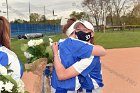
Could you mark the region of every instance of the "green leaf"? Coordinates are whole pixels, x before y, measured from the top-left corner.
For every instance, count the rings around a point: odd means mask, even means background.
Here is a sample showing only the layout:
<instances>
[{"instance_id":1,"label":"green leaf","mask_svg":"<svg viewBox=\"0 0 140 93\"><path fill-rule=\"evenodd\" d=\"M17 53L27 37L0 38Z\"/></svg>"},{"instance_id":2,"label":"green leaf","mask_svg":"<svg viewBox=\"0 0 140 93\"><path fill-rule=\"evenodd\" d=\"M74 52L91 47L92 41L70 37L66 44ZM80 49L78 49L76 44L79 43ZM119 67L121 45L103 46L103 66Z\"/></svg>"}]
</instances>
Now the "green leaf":
<instances>
[{"instance_id":1,"label":"green leaf","mask_svg":"<svg viewBox=\"0 0 140 93\"><path fill-rule=\"evenodd\" d=\"M31 63L32 62L38 59L38 57L32 57L31 59Z\"/></svg>"},{"instance_id":2,"label":"green leaf","mask_svg":"<svg viewBox=\"0 0 140 93\"><path fill-rule=\"evenodd\" d=\"M7 73L10 73L14 71L10 69L9 69L11 64L11 63L6 66L4 67L7 69Z\"/></svg>"},{"instance_id":3,"label":"green leaf","mask_svg":"<svg viewBox=\"0 0 140 93\"><path fill-rule=\"evenodd\" d=\"M30 47L27 49L27 53L28 52L33 55L35 55L35 51L36 51L34 47Z\"/></svg>"},{"instance_id":4,"label":"green leaf","mask_svg":"<svg viewBox=\"0 0 140 93\"><path fill-rule=\"evenodd\" d=\"M7 69L10 67L11 63L6 66L4 67Z\"/></svg>"},{"instance_id":5,"label":"green leaf","mask_svg":"<svg viewBox=\"0 0 140 93\"><path fill-rule=\"evenodd\" d=\"M53 59L52 58L48 58L48 64L51 63L53 63Z\"/></svg>"},{"instance_id":6,"label":"green leaf","mask_svg":"<svg viewBox=\"0 0 140 93\"><path fill-rule=\"evenodd\" d=\"M43 38L44 43L48 46L50 45L49 42L50 44L49 37L45 35Z\"/></svg>"},{"instance_id":7,"label":"green leaf","mask_svg":"<svg viewBox=\"0 0 140 93\"><path fill-rule=\"evenodd\" d=\"M3 75L5 78L15 85L15 87L17 87L17 83L16 82L11 76L7 75Z\"/></svg>"},{"instance_id":8,"label":"green leaf","mask_svg":"<svg viewBox=\"0 0 140 93\"><path fill-rule=\"evenodd\" d=\"M13 70L7 70L7 73L9 73L13 72Z\"/></svg>"},{"instance_id":9,"label":"green leaf","mask_svg":"<svg viewBox=\"0 0 140 93\"><path fill-rule=\"evenodd\" d=\"M0 80L4 80L6 78L2 75L0 75Z\"/></svg>"},{"instance_id":10,"label":"green leaf","mask_svg":"<svg viewBox=\"0 0 140 93\"><path fill-rule=\"evenodd\" d=\"M53 58L53 53L51 47L52 46L47 46L45 52L48 53L49 53L49 58Z\"/></svg>"}]
</instances>

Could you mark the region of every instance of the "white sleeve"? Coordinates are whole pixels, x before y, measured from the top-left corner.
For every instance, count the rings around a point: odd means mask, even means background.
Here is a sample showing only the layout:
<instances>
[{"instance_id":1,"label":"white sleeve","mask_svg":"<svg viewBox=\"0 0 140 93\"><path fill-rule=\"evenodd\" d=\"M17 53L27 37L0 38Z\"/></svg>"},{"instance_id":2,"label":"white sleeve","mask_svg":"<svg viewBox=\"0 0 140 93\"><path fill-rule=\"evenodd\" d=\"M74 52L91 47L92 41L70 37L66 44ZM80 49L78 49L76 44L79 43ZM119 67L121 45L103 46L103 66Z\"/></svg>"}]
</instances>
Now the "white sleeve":
<instances>
[{"instance_id":1,"label":"white sleeve","mask_svg":"<svg viewBox=\"0 0 140 93\"><path fill-rule=\"evenodd\" d=\"M3 46L3 47L0 49L8 55L8 64L10 64L9 70L10 69L14 71L10 73L8 74L11 75L15 80L20 79L21 73L20 74L21 68L20 67L20 63L16 54L12 51Z\"/></svg>"},{"instance_id":2,"label":"white sleeve","mask_svg":"<svg viewBox=\"0 0 140 93\"><path fill-rule=\"evenodd\" d=\"M12 71L13 69L12 76L15 80L20 79L21 74L20 73L20 63L17 57L11 55L9 59L9 63L11 63L10 68Z\"/></svg>"},{"instance_id":3,"label":"white sleeve","mask_svg":"<svg viewBox=\"0 0 140 93\"><path fill-rule=\"evenodd\" d=\"M76 63L72 65L75 69L77 72L81 73L83 71L91 64L94 57L95 56L91 56L90 58L81 59L81 60L76 62Z\"/></svg>"}]
</instances>

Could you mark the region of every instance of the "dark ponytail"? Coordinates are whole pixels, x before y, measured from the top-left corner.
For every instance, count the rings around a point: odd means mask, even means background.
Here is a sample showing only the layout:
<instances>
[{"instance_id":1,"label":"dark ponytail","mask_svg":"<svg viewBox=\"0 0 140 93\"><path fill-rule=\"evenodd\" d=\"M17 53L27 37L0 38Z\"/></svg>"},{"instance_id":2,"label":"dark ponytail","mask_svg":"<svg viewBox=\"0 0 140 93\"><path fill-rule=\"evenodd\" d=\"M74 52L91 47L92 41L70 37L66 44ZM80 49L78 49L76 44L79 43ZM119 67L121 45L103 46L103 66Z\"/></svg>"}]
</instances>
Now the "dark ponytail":
<instances>
[{"instance_id":1,"label":"dark ponytail","mask_svg":"<svg viewBox=\"0 0 140 93\"><path fill-rule=\"evenodd\" d=\"M65 34L67 30L77 19L76 17L72 17L68 19L66 24L64 25L63 30L64 35Z\"/></svg>"}]
</instances>

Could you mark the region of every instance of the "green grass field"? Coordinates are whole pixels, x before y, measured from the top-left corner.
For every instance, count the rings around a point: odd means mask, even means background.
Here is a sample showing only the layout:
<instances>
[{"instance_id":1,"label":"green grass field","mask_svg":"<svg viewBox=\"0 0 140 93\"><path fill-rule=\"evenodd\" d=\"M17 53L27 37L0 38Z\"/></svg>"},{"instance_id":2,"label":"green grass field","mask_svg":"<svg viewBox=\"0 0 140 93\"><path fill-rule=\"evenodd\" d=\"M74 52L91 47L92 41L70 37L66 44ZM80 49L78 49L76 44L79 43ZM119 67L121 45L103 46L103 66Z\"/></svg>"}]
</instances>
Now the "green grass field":
<instances>
[{"instance_id":1,"label":"green grass field","mask_svg":"<svg viewBox=\"0 0 140 93\"><path fill-rule=\"evenodd\" d=\"M96 44L97 44L101 45L107 49L117 48L121 48L136 47L140 47L140 29L136 30L134 32L132 31L110 31L105 33L101 32L96 32L95 34L95 38ZM21 62L26 63L26 58L24 56L22 50L21 52L21 47L25 42L26 44L28 40L22 40L12 39L12 49L17 55L21 61ZM67 38L64 35L60 34L58 35L54 35L50 36L54 41L58 41L61 38Z\"/></svg>"},{"instance_id":2,"label":"green grass field","mask_svg":"<svg viewBox=\"0 0 140 93\"><path fill-rule=\"evenodd\" d=\"M121 31L115 32L117 31L113 32L100 33L96 33L95 38L96 44L102 45L103 46L108 49L113 48L121 48L136 47L140 47L140 30L138 31L133 32L129 31L126 31L128 32L124 31L120 32Z\"/></svg>"}]
</instances>

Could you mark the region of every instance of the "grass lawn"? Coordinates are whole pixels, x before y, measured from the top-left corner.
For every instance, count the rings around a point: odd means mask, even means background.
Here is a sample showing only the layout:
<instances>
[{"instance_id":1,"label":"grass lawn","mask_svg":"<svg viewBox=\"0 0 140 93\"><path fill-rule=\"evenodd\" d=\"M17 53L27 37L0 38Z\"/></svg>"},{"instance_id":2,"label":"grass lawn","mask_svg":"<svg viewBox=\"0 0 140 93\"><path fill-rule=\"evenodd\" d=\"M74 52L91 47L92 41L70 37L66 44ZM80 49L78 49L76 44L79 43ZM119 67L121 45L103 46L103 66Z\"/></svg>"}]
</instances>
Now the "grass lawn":
<instances>
[{"instance_id":1,"label":"grass lawn","mask_svg":"<svg viewBox=\"0 0 140 93\"><path fill-rule=\"evenodd\" d=\"M28 40L22 40L12 39L12 45L11 43L12 48L11 46L12 49L17 55L19 59L22 63L26 63L27 60L26 59L22 51L21 52L21 47L25 42L26 44Z\"/></svg>"},{"instance_id":2,"label":"grass lawn","mask_svg":"<svg viewBox=\"0 0 140 93\"><path fill-rule=\"evenodd\" d=\"M105 33L101 32L96 32L95 34L95 38L96 44L102 45L103 46L107 49L114 48L120 48L135 47L140 47L140 29L136 29L138 30L133 31L135 32L131 31L110 31ZM24 56L22 50L21 52L21 47L25 42L26 44L28 40L22 40L12 39L12 49L17 55L21 61L22 63L26 63L26 58ZM61 38L65 38L65 36L61 34L57 35L53 35L49 36L55 41L57 41Z\"/></svg>"},{"instance_id":3,"label":"grass lawn","mask_svg":"<svg viewBox=\"0 0 140 93\"><path fill-rule=\"evenodd\" d=\"M95 38L96 44L102 45L103 46L108 49L113 48L121 48L136 47L140 47L140 30L138 30L133 32L131 31L120 31L116 32L118 31L113 32L99 33L101 32L96 33Z\"/></svg>"}]
</instances>

